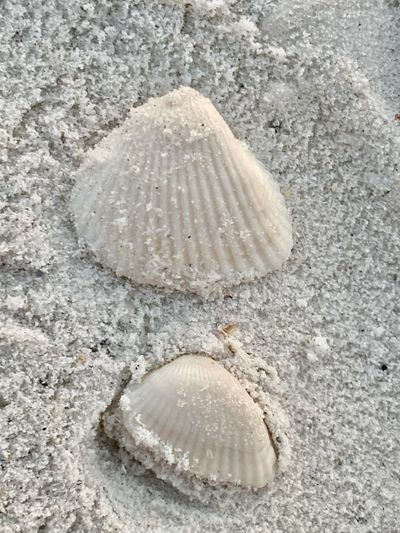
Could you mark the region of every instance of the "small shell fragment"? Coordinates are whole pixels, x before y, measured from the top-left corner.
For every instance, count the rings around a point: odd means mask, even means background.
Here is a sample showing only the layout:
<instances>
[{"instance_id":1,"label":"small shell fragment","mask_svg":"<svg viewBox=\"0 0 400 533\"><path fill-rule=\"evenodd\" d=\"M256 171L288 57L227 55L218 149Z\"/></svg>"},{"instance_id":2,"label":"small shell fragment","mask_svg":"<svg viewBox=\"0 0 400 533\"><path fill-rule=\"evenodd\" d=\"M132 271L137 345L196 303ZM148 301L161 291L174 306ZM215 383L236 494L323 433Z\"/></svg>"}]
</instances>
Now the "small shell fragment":
<instances>
[{"instance_id":1,"label":"small shell fragment","mask_svg":"<svg viewBox=\"0 0 400 533\"><path fill-rule=\"evenodd\" d=\"M284 200L277 185L266 170L234 135L210 101L191 88L183 87L159 98L152 98L145 104L132 110L130 116L120 127L115 129L93 150L89 152L77 174L72 204L77 230L102 263L121 275L140 283L198 293L205 297L226 287L259 277L280 267L289 256L292 246L292 228Z\"/></svg>"},{"instance_id":2,"label":"small shell fragment","mask_svg":"<svg viewBox=\"0 0 400 533\"><path fill-rule=\"evenodd\" d=\"M273 479L276 467L276 454L260 407L256 404L243 387L222 365L204 355L185 355L147 374L141 383L129 383L119 403L123 429L121 442L135 456L135 450L145 450L150 453L154 462L163 462L173 466L177 472L219 484L232 484L255 488L263 487Z\"/></svg>"}]
</instances>

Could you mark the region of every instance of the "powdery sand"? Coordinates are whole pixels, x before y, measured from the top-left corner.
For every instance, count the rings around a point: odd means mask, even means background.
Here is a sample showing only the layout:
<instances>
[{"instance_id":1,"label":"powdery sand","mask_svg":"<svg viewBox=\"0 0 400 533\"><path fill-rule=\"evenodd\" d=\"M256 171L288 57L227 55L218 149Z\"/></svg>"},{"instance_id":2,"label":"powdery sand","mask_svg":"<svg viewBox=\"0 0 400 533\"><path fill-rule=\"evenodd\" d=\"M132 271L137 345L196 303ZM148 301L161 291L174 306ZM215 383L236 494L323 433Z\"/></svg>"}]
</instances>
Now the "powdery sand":
<instances>
[{"instance_id":1,"label":"powdery sand","mask_svg":"<svg viewBox=\"0 0 400 533\"><path fill-rule=\"evenodd\" d=\"M399 299L400 123L394 118L400 107L400 7L398 1L240 1L204 0L184 5L180 2L65 2L57 8L45 0L28 2L2 2L1 82L3 101L0 136L3 175L0 216L1 295L0 460L0 532L155 532L396 533L400 531ZM212 100L239 139L244 140L278 180L293 218L296 239L292 256L283 269L256 283L243 285L206 304L197 297L134 286L101 266L77 239L68 205L75 175L84 153L126 117L130 108L181 85L190 85ZM280 452L280 469L273 486L257 493L182 484L183 494L127 458L104 435L99 420L130 372L136 377L181 353L200 350L221 358L260 403L269 407L267 415ZM234 355L215 332L218 324L237 323L229 338Z\"/></svg>"}]
</instances>

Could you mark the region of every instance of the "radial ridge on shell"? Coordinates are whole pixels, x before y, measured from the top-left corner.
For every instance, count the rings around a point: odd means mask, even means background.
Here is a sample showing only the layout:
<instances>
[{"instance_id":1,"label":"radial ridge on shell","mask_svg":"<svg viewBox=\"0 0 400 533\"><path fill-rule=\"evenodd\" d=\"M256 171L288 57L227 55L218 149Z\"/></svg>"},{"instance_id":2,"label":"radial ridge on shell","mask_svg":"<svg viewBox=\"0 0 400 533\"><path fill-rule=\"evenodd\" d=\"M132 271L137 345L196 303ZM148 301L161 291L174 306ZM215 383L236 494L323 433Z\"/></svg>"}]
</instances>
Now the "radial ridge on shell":
<instances>
[{"instance_id":1,"label":"radial ridge on shell","mask_svg":"<svg viewBox=\"0 0 400 533\"><path fill-rule=\"evenodd\" d=\"M290 218L278 187L264 167L233 134L210 100L191 88L182 87L162 97L150 99L146 104L133 109L124 123L115 129L87 154L77 174L72 199L72 208L78 233L101 262L120 276L125 276L137 283L197 293L205 297L224 288L257 278L281 267L290 254L292 246L292 231Z\"/></svg>"},{"instance_id":2,"label":"radial ridge on shell","mask_svg":"<svg viewBox=\"0 0 400 533\"><path fill-rule=\"evenodd\" d=\"M129 383L119 403L121 427L116 432L120 442L133 456L137 456L151 469L154 464L163 463L171 465L180 473L218 484L230 484L260 489L274 479L277 458L264 418L263 412L235 377L220 364L205 355L185 355L147 374L140 383ZM116 418L114 414L106 424L110 436L114 436L112 426Z\"/></svg>"}]
</instances>

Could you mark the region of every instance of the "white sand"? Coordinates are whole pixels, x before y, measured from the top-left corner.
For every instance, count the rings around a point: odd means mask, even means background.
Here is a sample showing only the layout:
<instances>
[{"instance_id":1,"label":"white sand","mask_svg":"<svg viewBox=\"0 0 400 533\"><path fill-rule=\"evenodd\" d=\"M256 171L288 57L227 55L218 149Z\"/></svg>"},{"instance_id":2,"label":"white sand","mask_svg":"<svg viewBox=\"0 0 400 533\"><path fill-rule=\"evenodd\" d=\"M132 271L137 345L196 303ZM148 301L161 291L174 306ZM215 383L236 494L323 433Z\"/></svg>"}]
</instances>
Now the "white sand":
<instances>
[{"instance_id":1,"label":"white sand","mask_svg":"<svg viewBox=\"0 0 400 533\"><path fill-rule=\"evenodd\" d=\"M76 1L62 2L5 0L1 5L1 88L3 93L0 132L2 167L0 222L1 239L0 532L167 532L398 533L400 501L399 259L400 253L399 122L393 118L400 110L400 9L398 0L245 1L201 0L184 8L181 2ZM296 243L285 269L206 304L196 297L137 287L101 267L77 240L68 206L74 175L85 151L125 118L130 107L183 84L190 85L210 97L239 138L246 141L280 183L293 217ZM200 488L192 499L123 457L100 435L99 418L117 392L129 367L135 376L179 353L198 348L218 355L222 348L214 332L216 325L231 321L239 323L233 337L248 355L238 356L233 371L262 399L270 402L271 423L281 443L282 468L272 487L257 494ZM254 353L273 370L261 372Z\"/></svg>"}]
</instances>

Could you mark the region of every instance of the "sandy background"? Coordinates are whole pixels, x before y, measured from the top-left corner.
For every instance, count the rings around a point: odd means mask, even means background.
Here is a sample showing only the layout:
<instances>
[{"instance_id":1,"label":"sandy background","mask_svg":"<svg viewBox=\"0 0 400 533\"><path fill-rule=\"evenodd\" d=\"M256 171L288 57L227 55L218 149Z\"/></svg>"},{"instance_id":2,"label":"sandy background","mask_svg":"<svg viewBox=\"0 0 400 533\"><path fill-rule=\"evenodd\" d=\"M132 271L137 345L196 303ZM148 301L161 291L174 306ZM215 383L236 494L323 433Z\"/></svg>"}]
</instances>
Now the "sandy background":
<instances>
[{"instance_id":1,"label":"sandy background","mask_svg":"<svg viewBox=\"0 0 400 533\"><path fill-rule=\"evenodd\" d=\"M0 3L1 171L0 233L1 289L0 429L0 531L5 532L189 532L398 533L400 501L399 257L400 159L399 127L395 114L400 112L400 8L397 0L315 2L295 0L165 2L91 1L13 1ZM85 152L125 118L130 108L181 85L190 85L210 97L238 137L246 142L280 183L293 218L295 237L294 253L284 269L256 283L244 285L205 305L198 297L137 287L102 268L78 241L68 206L74 176ZM202 491L192 500L136 465L127 466L101 434L99 421L128 371L140 373L190 349L224 351L214 332L217 325L233 321L238 326L231 339L246 353L235 362L235 372L270 402L272 422L281 439L283 467L271 489L253 494ZM262 373L257 356L271 371Z\"/></svg>"}]
</instances>

